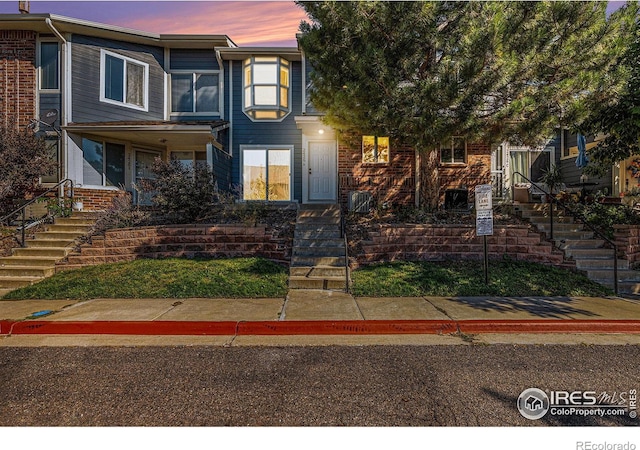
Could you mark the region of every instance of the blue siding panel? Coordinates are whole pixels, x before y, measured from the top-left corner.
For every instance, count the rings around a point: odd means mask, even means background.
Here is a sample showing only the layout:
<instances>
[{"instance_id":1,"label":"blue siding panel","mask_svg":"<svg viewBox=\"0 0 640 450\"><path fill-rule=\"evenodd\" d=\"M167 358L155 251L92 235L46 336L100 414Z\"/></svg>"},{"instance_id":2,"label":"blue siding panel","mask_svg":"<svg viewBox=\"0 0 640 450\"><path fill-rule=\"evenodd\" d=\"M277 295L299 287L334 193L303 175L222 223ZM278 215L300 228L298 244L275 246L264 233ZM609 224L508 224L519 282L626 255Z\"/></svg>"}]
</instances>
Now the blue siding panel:
<instances>
[{"instance_id":1,"label":"blue siding panel","mask_svg":"<svg viewBox=\"0 0 640 450\"><path fill-rule=\"evenodd\" d=\"M72 43L72 121L77 123L137 120L162 120L164 116L164 72L163 68L164 52L163 48L121 42L92 37L73 35ZM134 59L149 64L149 103L148 112L133 109L100 101L100 49L108 50Z\"/></svg>"},{"instance_id":2,"label":"blue siding panel","mask_svg":"<svg viewBox=\"0 0 640 450\"><path fill-rule=\"evenodd\" d=\"M232 157L228 154L214 147L213 150L213 168L217 183L218 183L218 188L225 191L229 190L231 185L231 163Z\"/></svg>"},{"instance_id":3,"label":"blue siding panel","mask_svg":"<svg viewBox=\"0 0 640 450\"><path fill-rule=\"evenodd\" d=\"M169 64L170 70L191 70L195 71L200 70L218 70L219 66L214 49L170 49L170 60Z\"/></svg>"},{"instance_id":4,"label":"blue siding panel","mask_svg":"<svg viewBox=\"0 0 640 450\"><path fill-rule=\"evenodd\" d=\"M240 61L233 61L233 82L234 92L232 92L233 110L233 116L231 120L233 124L233 151L232 184L241 184L240 145L281 145L294 147L293 164L293 199L302 202L302 132L298 129L294 119L296 115L301 115L302 107L301 91L302 83L301 63L295 61L291 63L291 77L292 107L291 113L281 122L254 122L244 114L242 100L242 69Z\"/></svg>"}]
</instances>

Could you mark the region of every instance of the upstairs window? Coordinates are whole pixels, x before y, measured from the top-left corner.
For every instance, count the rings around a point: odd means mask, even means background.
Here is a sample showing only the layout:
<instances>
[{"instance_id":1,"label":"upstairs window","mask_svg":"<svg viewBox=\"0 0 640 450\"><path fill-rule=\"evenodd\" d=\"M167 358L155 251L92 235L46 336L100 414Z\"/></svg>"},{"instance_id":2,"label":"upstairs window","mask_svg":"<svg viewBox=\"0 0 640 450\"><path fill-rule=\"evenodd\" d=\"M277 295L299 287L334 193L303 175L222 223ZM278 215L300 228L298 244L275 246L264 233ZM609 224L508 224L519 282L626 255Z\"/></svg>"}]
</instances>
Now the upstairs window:
<instances>
[{"instance_id":1,"label":"upstairs window","mask_svg":"<svg viewBox=\"0 0 640 450\"><path fill-rule=\"evenodd\" d=\"M107 103L111 103L135 109L146 111L148 110L148 88L149 68L148 64L117 54L102 50L101 53L101 83L100 100Z\"/></svg>"},{"instance_id":2,"label":"upstairs window","mask_svg":"<svg viewBox=\"0 0 640 450\"><path fill-rule=\"evenodd\" d=\"M218 73L195 73L191 72L185 73L171 73L171 110L173 114L187 113L196 114L200 113L219 114L219 77Z\"/></svg>"},{"instance_id":3,"label":"upstairs window","mask_svg":"<svg viewBox=\"0 0 640 450\"><path fill-rule=\"evenodd\" d=\"M40 42L40 89L45 90L55 90L59 89L59 47L57 42Z\"/></svg>"},{"instance_id":4,"label":"upstairs window","mask_svg":"<svg viewBox=\"0 0 640 450\"><path fill-rule=\"evenodd\" d=\"M369 136L363 136L362 145L363 163L389 163L389 137Z\"/></svg>"},{"instance_id":5,"label":"upstairs window","mask_svg":"<svg viewBox=\"0 0 640 450\"><path fill-rule=\"evenodd\" d=\"M452 137L452 138L441 143L440 148L440 162L443 164L462 164L466 163L466 142L464 138L458 137Z\"/></svg>"},{"instance_id":6,"label":"upstairs window","mask_svg":"<svg viewBox=\"0 0 640 450\"><path fill-rule=\"evenodd\" d=\"M278 121L283 119L290 111L290 63L283 58L274 56L256 56L245 60L243 66L243 79L244 95L243 112L253 120L267 120Z\"/></svg>"}]
</instances>

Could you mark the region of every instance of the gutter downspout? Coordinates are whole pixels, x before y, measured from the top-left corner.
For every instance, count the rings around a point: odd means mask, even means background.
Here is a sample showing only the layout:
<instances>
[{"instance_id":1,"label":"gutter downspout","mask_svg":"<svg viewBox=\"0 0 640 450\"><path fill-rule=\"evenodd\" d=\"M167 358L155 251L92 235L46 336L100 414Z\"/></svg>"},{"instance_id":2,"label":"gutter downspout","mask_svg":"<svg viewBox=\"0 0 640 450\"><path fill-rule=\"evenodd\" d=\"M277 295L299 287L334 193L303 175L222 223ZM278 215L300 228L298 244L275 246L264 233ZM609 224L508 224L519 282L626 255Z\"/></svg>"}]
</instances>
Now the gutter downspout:
<instances>
[{"instance_id":1,"label":"gutter downspout","mask_svg":"<svg viewBox=\"0 0 640 450\"><path fill-rule=\"evenodd\" d=\"M66 72L68 55L67 49L68 43L67 39L55 28L50 18L45 18L46 25L62 44L60 52L61 56L59 63L60 77L60 82L61 112L60 116L61 130L62 134L60 138L60 146L59 151L63 158L64 172L63 179L69 178L69 159L66 150L67 131L63 128L68 125L68 89L71 86L67 86L69 80L70 74ZM61 196L64 196L64 185L61 185Z\"/></svg>"}]
</instances>

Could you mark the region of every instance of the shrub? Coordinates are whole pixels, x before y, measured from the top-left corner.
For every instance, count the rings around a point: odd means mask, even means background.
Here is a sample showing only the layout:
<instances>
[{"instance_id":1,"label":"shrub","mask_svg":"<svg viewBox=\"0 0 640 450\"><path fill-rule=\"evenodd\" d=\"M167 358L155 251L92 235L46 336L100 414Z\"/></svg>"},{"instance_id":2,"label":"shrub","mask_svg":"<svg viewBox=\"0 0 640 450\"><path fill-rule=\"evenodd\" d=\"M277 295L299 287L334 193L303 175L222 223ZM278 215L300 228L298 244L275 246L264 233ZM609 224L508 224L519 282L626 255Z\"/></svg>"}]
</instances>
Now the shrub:
<instances>
[{"instance_id":1,"label":"shrub","mask_svg":"<svg viewBox=\"0 0 640 450\"><path fill-rule=\"evenodd\" d=\"M19 131L8 128L0 128L0 217L11 212L24 200L26 195L35 191L39 183L39 178L44 175L52 174L57 166L57 162L52 159L44 140L35 136L30 130Z\"/></svg>"},{"instance_id":2,"label":"shrub","mask_svg":"<svg viewBox=\"0 0 640 450\"><path fill-rule=\"evenodd\" d=\"M91 230L91 235L96 235L103 234L106 230L114 228L124 228L148 225L151 221L150 214L132 203L130 194L127 193L114 198L109 208L99 214Z\"/></svg>"},{"instance_id":3,"label":"shrub","mask_svg":"<svg viewBox=\"0 0 640 450\"><path fill-rule=\"evenodd\" d=\"M152 204L165 219L177 223L184 223L201 222L211 215L212 211L220 208L220 201L215 176L209 166L204 165L188 166L177 160L166 162L157 157L152 167L152 171L156 175L156 179L143 181L139 187L150 194Z\"/></svg>"}]
</instances>

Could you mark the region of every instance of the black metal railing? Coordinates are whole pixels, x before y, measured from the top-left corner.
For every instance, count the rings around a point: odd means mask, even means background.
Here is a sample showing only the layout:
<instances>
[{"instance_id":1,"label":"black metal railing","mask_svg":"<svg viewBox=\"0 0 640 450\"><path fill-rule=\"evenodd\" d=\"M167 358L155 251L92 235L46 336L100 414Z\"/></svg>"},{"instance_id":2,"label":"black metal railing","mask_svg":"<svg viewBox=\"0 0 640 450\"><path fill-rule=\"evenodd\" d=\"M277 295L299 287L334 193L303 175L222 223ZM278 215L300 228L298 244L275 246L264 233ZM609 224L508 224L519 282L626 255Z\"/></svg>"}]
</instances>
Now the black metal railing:
<instances>
[{"instance_id":1,"label":"black metal railing","mask_svg":"<svg viewBox=\"0 0 640 450\"><path fill-rule=\"evenodd\" d=\"M546 198L549 205L550 231L550 239L554 241L553 221L554 223L553 208L553 204L560 206L575 219L579 220L582 224L586 226L600 238L612 247L613 251L614 287L615 294L618 295L618 257L617 246L614 241L610 239L596 227L590 223L583 215L578 212L573 210L562 201L557 198L551 192L547 192L545 189L522 174L518 172L514 172L513 175L518 175L527 182L543 193ZM513 190L513 182L512 184L512 192Z\"/></svg>"},{"instance_id":2,"label":"black metal railing","mask_svg":"<svg viewBox=\"0 0 640 450\"><path fill-rule=\"evenodd\" d=\"M349 293L350 289L349 283L350 279L349 259L348 250L348 242L346 230L346 219L341 207L340 206L341 230L341 236L343 239L345 250L344 258L345 272L345 289L346 293Z\"/></svg>"},{"instance_id":3,"label":"black metal railing","mask_svg":"<svg viewBox=\"0 0 640 450\"><path fill-rule=\"evenodd\" d=\"M25 232L28 227L26 213L26 209L37 202L46 197L52 192L58 191L58 195L51 198L56 198L60 201L62 201L66 195L65 187L67 183L70 185L68 193L69 193L68 197L73 201L74 193L74 188L73 181L68 178L59 182L54 186L48 189L36 197L28 201L15 210L0 219L0 225L4 224L8 225L16 221L20 222L22 224L17 229L21 231L19 240L21 247L25 247ZM39 223L46 219L53 217L55 214L48 213L44 219L33 221ZM16 219L16 216L20 216L20 219Z\"/></svg>"}]
</instances>

